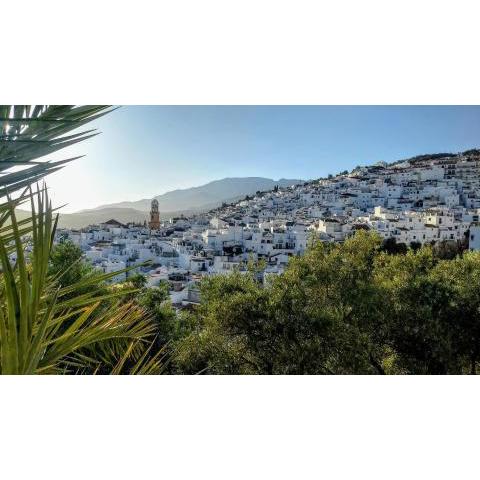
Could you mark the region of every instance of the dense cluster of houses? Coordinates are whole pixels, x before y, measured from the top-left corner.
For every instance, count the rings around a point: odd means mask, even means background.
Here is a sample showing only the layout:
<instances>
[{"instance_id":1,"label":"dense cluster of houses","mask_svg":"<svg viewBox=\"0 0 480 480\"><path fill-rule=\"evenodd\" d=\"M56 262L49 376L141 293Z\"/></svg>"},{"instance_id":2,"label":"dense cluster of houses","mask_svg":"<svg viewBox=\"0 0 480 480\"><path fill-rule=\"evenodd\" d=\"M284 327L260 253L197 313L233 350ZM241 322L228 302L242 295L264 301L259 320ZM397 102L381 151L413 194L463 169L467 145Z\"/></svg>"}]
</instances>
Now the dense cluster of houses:
<instances>
[{"instance_id":1,"label":"dense cluster of houses","mask_svg":"<svg viewBox=\"0 0 480 480\"><path fill-rule=\"evenodd\" d=\"M124 281L127 274L121 271L132 266L146 275L149 285L153 286L164 280L170 283L172 301L178 305L198 302L197 282L204 276L227 273L235 269L245 271L251 261L263 260L260 275L264 277L282 272L291 256L302 254L312 236L326 242L342 242L358 229L375 230L385 239L394 238L397 243L420 244L446 241L463 244L472 249L480 249L480 150L472 150L455 155L428 155L389 165L384 163L363 167L328 178L248 196L241 200L198 215L174 218L164 222L158 222L158 212L153 202L150 223L124 225L114 220L78 230L58 230L57 241L70 240L82 248L86 259L105 272L120 272L112 281Z\"/></svg>"}]
</instances>

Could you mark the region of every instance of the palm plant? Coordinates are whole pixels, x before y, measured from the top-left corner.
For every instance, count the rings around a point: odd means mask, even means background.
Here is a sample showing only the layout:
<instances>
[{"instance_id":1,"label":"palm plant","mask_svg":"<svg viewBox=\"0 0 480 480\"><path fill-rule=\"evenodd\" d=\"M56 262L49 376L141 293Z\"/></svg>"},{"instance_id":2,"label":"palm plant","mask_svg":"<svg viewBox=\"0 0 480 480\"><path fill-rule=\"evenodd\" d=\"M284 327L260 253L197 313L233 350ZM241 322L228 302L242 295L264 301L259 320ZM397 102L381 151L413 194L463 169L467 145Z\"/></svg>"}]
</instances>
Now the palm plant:
<instances>
[{"instance_id":1,"label":"palm plant","mask_svg":"<svg viewBox=\"0 0 480 480\"><path fill-rule=\"evenodd\" d=\"M85 106L81 107L71 106L28 105L12 106L6 105L0 107L0 197L30 185L49 174L59 170L67 163L79 157L70 158L60 161L37 161L42 157L46 156L66 147L85 140L97 134L94 129L78 132L69 135L65 135L108 113L113 110L107 106Z\"/></svg>"},{"instance_id":2,"label":"palm plant","mask_svg":"<svg viewBox=\"0 0 480 480\"><path fill-rule=\"evenodd\" d=\"M59 278L51 278L48 274L48 267L58 216L53 209L45 186L32 191L31 185L47 175L60 169L73 158L53 162L38 159L97 134L93 129L66 135L87 123L111 111L109 106L0 106L0 198L6 199L0 206L0 373L5 374L61 373L89 371L91 365L102 366L92 353L97 348L109 361L111 373L125 373L125 366L130 364L129 373L159 373L161 352L151 355L152 338L155 334L155 327L141 308L131 303L120 302L116 297L132 292L127 290L85 290L86 286L105 282L118 273L91 276L64 288ZM18 222L14 208L26 201L31 201L31 216Z\"/></svg>"}]
</instances>

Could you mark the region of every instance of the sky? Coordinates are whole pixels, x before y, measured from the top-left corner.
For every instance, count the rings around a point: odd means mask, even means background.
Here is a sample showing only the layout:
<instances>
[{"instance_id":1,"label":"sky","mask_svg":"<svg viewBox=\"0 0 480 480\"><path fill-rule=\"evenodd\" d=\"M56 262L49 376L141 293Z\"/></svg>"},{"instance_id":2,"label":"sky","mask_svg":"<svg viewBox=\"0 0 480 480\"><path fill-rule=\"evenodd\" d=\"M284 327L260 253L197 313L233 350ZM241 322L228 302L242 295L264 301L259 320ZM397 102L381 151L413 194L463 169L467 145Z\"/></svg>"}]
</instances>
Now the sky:
<instances>
[{"instance_id":1,"label":"sky","mask_svg":"<svg viewBox=\"0 0 480 480\"><path fill-rule=\"evenodd\" d=\"M283 178L312 179L380 161L393 161L425 153L456 152L480 146L480 106L124 106L91 124L102 134L64 150L56 157L67 158L78 155L87 155L47 178L53 200L56 205L67 204L61 211L73 212L115 202L148 198L179 188L188 188L226 177L260 176L276 179Z\"/></svg>"}]
</instances>

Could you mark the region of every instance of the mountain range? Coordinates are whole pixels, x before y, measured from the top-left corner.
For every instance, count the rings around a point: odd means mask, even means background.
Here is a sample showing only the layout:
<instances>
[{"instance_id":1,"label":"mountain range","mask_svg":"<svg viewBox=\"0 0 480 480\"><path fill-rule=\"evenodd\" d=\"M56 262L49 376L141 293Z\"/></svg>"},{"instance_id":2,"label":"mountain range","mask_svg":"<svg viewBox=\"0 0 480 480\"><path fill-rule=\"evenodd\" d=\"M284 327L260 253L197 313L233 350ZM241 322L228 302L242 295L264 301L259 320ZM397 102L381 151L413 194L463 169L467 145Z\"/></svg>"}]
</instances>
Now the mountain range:
<instances>
[{"instance_id":1,"label":"mountain range","mask_svg":"<svg viewBox=\"0 0 480 480\"><path fill-rule=\"evenodd\" d=\"M258 191L265 191L273 189L277 185L282 188L305 182L303 180L293 179L281 179L277 181L268 178L258 177L238 177L236 178L226 178L210 182L201 186L184 189L177 189L155 197L158 201L161 218L168 218L182 214L186 215L210 210L220 205L224 202L234 202L248 195L254 194ZM123 223L130 222L142 222L147 219L152 199L144 199L136 201L127 201L100 206L93 209L84 210L70 214L60 214L59 226L67 228L78 228L108 220L113 218Z\"/></svg>"}]
</instances>

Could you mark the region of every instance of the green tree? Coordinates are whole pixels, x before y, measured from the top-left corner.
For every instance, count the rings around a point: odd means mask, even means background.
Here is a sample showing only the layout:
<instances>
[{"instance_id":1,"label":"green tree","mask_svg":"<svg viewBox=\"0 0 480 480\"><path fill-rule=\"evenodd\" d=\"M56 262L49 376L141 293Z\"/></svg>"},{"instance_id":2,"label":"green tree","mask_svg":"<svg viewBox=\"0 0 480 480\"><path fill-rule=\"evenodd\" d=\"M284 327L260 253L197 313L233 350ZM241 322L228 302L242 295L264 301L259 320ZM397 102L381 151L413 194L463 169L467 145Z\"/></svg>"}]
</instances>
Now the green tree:
<instances>
[{"instance_id":1,"label":"green tree","mask_svg":"<svg viewBox=\"0 0 480 480\"><path fill-rule=\"evenodd\" d=\"M272 373L270 357L271 351L268 344L263 341L262 331L255 331L255 325L260 326L262 321L268 329L267 293L260 288L252 272L245 274L235 272L230 275L212 277L203 281L200 287L202 302L195 316L194 331L177 345L176 367L183 373L193 373L202 372L222 374L255 373Z\"/></svg>"},{"instance_id":2,"label":"green tree","mask_svg":"<svg viewBox=\"0 0 480 480\"><path fill-rule=\"evenodd\" d=\"M451 328L446 310L449 300L448 285L432 275L436 267L436 261L430 248L425 247L415 252L411 249L404 255L392 255L382 254L377 259L375 271L375 283L378 288L377 294L386 307L387 314L385 318L388 323L388 333L387 340L396 353L395 363L400 371L419 374L434 374L459 373L461 368L453 346L454 332Z\"/></svg>"},{"instance_id":3,"label":"green tree","mask_svg":"<svg viewBox=\"0 0 480 480\"><path fill-rule=\"evenodd\" d=\"M296 363L295 373L384 373L382 362L386 354L380 341L382 334L383 306L377 300L371 280L373 272L374 260L380 249L381 241L379 237L360 231L343 244L324 244L317 241L309 249L304 256L292 259L284 275L278 278L273 286L274 294L278 307L274 310L280 324L289 326L289 341L284 347L294 354L285 364L285 368Z\"/></svg>"},{"instance_id":4,"label":"green tree","mask_svg":"<svg viewBox=\"0 0 480 480\"><path fill-rule=\"evenodd\" d=\"M147 284L147 280L146 276L140 273L136 273L134 274L129 276L127 282L137 289L141 289L145 288Z\"/></svg>"},{"instance_id":5,"label":"green tree","mask_svg":"<svg viewBox=\"0 0 480 480\"><path fill-rule=\"evenodd\" d=\"M447 373L467 373L476 374L480 353L480 297L478 293L480 289L480 252L465 252L462 257L458 256L452 260L439 261L432 273L432 278L437 284L446 289L445 298L442 315L449 329L452 346L456 359L455 369ZM457 367L456 363L461 363L462 367Z\"/></svg>"},{"instance_id":6,"label":"green tree","mask_svg":"<svg viewBox=\"0 0 480 480\"><path fill-rule=\"evenodd\" d=\"M177 325L175 312L171 305L169 298L169 288L167 282L161 282L158 287L144 288L137 294L136 299L137 303L149 314L157 326L158 337L160 344L164 345L170 341L176 339L177 330L176 329Z\"/></svg>"},{"instance_id":7,"label":"green tree","mask_svg":"<svg viewBox=\"0 0 480 480\"><path fill-rule=\"evenodd\" d=\"M196 369L217 373L256 373L273 374L336 373L384 373L382 363L391 353L380 341L384 334L381 324L383 317L382 305L377 302L371 283L374 261L381 244L379 237L360 232L342 245L327 245L317 242L302 257L292 258L285 273L266 285L259 284L253 272L239 273L207 279L201 286L202 304L196 313L197 323L195 331L182 342L178 363L180 368L189 373Z\"/></svg>"},{"instance_id":8,"label":"green tree","mask_svg":"<svg viewBox=\"0 0 480 480\"><path fill-rule=\"evenodd\" d=\"M63 286L69 286L74 284L86 276L92 273L93 269L90 265L83 260L83 253L81 249L70 241L67 241L56 245L52 249L49 265L48 274L56 278L59 284Z\"/></svg>"},{"instance_id":9,"label":"green tree","mask_svg":"<svg viewBox=\"0 0 480 480\"><path fill-rule=\"evenodd\" d=\"M263 285L259 283L254 270L206 279L201 285L202 305L190 315L192 332L178 341L177 369L184 373L317 374L321 373L344 374L447 374L476 373L480 354L480 252L466 252L451 259L440 259L430 246L408 248L400 254L387 251L378 235L360 231L342 244L326 244L313 240L304 256L291 259L285 272Z\"/></svg>"}]
</instances>

